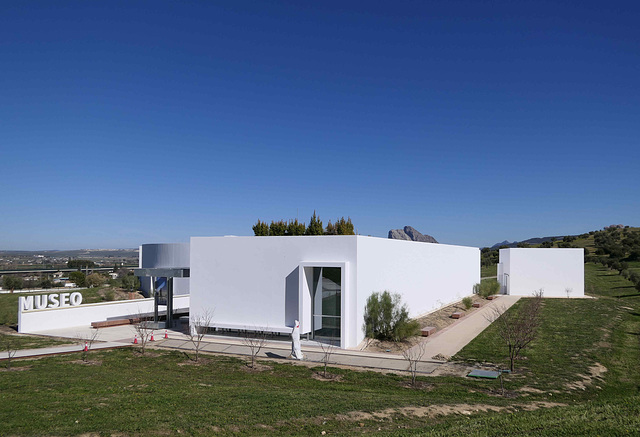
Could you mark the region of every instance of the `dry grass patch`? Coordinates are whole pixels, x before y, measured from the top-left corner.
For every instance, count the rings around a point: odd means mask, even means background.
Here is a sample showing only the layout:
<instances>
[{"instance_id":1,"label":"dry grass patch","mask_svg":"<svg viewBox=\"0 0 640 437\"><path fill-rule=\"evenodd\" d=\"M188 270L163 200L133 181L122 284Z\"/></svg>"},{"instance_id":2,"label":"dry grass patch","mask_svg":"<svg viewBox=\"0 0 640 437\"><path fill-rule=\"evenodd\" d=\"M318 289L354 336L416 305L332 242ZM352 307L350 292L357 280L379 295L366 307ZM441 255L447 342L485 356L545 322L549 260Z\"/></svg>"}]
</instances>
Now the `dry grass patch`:
<instances>
[{"instance_id":1,"label":"dry grass patch","mask_svg":"<svg viewBox=\"0 0 640 437\"><path fill-rule=\"evenodd\" d=\"M339 375L328 373L327 374L325 378L324 373L318 372L313 372L312 374L312 378L319 381L331 381L338 382L342 381L343 377L343 375Z\"/></svg>"},{"instance_id":2,"label":"dry grass patch","mask_svg":"<svg viewBox=\"0 0 640 437\"><path fill-rule=\"evenodd\" d=\"M360 421L367 420L382 421L401 416L412 418L428 418L433 419L439 417L457 414L469 416L476 413L485 412L501 412L506 411L513 412L517 410L533 411L537 409L568 406L567 404L541 401L524 404L518 404L510 406L500 406L484 404L463 404L443 405L413 406L397 408L390 408L374 412L354 411L344 414L340 414L336 416L336 420L347 421Z\"/></svg>"},{"instance_id":3,"label":"dry grass patch","mask_svg":"<svg viewBox=\"0 0 640 437\"><path fill-rule=\"evenodd\" d=\"M589 386L593 384L595 378L602 379L602 375L607 372L607 368L600 363L596 363L588 369L589 373L588 375L582 374L576 375L582 380L565 384L565 388L572 390L586 390Z\"/></svg>"}]
</instances>

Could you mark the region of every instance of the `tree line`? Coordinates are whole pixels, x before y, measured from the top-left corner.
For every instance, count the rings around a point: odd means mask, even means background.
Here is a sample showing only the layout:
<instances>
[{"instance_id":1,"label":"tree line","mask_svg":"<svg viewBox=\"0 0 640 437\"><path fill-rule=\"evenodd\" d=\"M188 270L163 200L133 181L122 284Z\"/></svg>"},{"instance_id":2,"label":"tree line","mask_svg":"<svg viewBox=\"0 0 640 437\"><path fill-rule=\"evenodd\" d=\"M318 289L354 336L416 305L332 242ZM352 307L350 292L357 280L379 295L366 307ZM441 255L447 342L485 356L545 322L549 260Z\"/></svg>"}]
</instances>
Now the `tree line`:
<instances>
[{"instance_id":1,"label":"tree line","mask_svg":"<svg viewBox=\"0 0 640 437\"><path fill-rule=\"evenodd\" d=\"M286 221L284 220L272 221L268 224L260 220L252 227L255 236L289 236L312 235L355 235L354 226L350 218L346 218L342 217L333 223L329 220L325 227L322 221L314 211L308 226L304 223L299 222L297 219Z\"/></svg>"},{"instance_id":2,"label":"tree line","mask_svg":"<svg viewBox=\"0 0 640 437\"><path fill-rule=\"evenodd\" d=\"M585 262L590 262L599 263L611 270L617 270L621 276L630 281L635 285L636 289L640 292L640 274L630 270L629 262L640 261L640 229L632 229L627 226L623 228L615 227L610 227L591 233L594 237L595 255L585 255Z\"/></svg>"}]
</instances>

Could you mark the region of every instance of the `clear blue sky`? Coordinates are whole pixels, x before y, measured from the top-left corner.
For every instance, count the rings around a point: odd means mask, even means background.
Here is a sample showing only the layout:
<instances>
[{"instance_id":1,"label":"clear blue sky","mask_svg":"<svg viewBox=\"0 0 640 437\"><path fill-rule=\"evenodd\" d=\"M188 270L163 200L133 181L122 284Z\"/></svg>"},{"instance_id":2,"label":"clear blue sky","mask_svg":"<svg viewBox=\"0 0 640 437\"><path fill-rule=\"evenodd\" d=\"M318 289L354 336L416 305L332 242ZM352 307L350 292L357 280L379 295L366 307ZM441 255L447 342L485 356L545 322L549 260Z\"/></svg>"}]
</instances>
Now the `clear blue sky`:
<instances>
[{"instance_id":1,"label":"clear blue sky","mask_svg":"<svg viewBox=\"0 0 640 437\"><path fill-rule=\"evenodd\" d=\"M444 243L485 246L499 241L594 230L613 223L640 225L640 6L638 2L476 1L249 2L159 1L2 2L0 6L0 157L0 249L131 248L143 243L188 241L189 236L250 235L254 221L298 218L307 222L314 209L324 221L350 215L360 234L386 237L388 230L410 225Z\"/></svg>"}]
</instances>

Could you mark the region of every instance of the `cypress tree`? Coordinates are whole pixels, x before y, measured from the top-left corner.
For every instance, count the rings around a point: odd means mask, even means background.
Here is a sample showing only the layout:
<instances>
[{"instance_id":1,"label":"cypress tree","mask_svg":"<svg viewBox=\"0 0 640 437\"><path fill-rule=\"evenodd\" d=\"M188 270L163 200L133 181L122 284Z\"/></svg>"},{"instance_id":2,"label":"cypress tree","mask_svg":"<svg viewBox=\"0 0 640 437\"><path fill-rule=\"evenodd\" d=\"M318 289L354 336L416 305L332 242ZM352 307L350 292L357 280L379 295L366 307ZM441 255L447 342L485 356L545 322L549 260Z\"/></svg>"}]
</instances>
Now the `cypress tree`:
<instances>
[{"instance_id":1,"label":"cypress tree","mask_svg":"<svg viewBox=\"0 0 640 437\"><path fill-rule=\"evenodd\" d=\"M315 209L314 212L310 220L310 223L306 230L306 235L323 235L324 233L322 222L316 215Z\"/></svg>"}]
</instances>

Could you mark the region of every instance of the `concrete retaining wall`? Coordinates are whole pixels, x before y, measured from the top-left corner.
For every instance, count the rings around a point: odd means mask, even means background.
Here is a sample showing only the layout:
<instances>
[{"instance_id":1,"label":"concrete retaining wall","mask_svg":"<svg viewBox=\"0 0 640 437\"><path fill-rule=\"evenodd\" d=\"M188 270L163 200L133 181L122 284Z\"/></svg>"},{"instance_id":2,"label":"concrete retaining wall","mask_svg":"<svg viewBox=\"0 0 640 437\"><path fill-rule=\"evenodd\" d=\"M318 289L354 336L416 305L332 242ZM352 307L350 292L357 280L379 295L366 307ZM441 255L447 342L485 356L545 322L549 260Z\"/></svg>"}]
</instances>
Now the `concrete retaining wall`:
<instances>
[{"instance_id":1,"label":"concrete retaining wall","mask_svg":"<svg viewBox=\"0 0 640 437\"><path fill-rule=\"evenodd\" d=\"M22 333L90 325L92 322L121 319L141 314L153 314L154 300L150 299L141 299L90 304L60 308L53 308L24 311L20 305L18 316L18 332ZM174 296L174 309L189 309L190 295Z\"/></svg>"}]
</instances>

